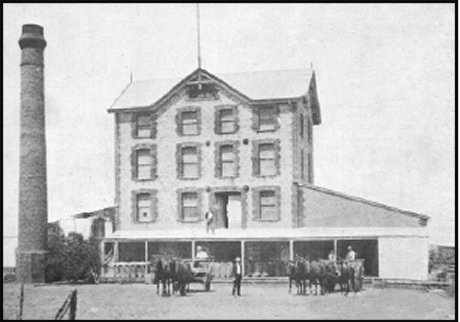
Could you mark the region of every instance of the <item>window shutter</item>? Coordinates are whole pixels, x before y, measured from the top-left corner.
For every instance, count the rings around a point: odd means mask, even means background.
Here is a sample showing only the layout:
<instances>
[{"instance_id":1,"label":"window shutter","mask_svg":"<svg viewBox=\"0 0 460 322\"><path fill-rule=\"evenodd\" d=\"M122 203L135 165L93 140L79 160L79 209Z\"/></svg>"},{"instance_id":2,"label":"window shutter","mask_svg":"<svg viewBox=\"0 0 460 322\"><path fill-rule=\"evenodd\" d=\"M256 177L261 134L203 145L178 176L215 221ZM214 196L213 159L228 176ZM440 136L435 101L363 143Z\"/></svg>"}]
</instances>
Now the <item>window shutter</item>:
<instances>
[{"instance_id":1,"label":"window shutter","mask_svg":"<svg viewBox=\"0 0 460 322\"><path fill-rule=\"evenodd\" d=\"M177 144L176 147L176 171L177 177L178 179L182 178L182 148L181 144Z\"/></svg>"},{"instance_id":2,"label":"window shutter","mask_svg":"<svg viewBox=\"0 0 460 322\"><path fill-rule=\"evenodd\" d=\"M179 136L181 136L183 135L182 130L182 112L180 111L178 111L175 118L176 124L176 131Z\"/></svg>"},{"instance_id":3,"label":"window shutter","mask_svg":"<svg viewBox=\"0 0 460 322\"><path fill-rule=\"evenodd\" d=\"M150 137L153 139L157 138L156 137L157 131L156 116L155 115L151 115L150 122L151 120L151 133Z\"/></svg>"},{"instance_id":4,"label":"window shutter","mask_svg":"<svg viewBox=\"0 0 460 322\"><path fill-rule=\"evenodd\" d=\"M215 155L214 159L215 163L215 177L217 178L221 177L222 172L221 155L220 151L221 145L217 143L216 142L215 152L214 150Z\"/></svg>"},{"instance_id":5,"label":"window shutter","mask_svg":"<svg viewBox=\"0 0 460 322\"><path fill-rule=\"evenodd\" d=\"M137 114L133 113L131 115L131 136L132 138L136 138L137 136L137 120L136 115Z\"/></svg>"},{"instance_id":6,"label":"window shutter","mask_svg":"<svg viewBox=\"0 0 460 322\"><path fill-rule=\"evenodd\" d=\"M137 179L137 150L132 150L131 157L131 167L132 179L135 180Z\"/></svg>"},{"instance_id":7,"label":"window shutter","mask_svg":"<svg viewBox=\"0 0 460 322\"><path fill-rule=\"evenodd\" d=\"M151 145L150 152L151 159L150 168L151 178L152 180L156 179L157 175L157 150L156 145Z\"/></svg>"},{"instance_id":8,"label":"window shutter","mask_svg":"<svg viewBox=\"0 0 460 322\"><path fill-rule=\"evenodd\" d=\"M253 176L257 176L258 175L260 170L259 167L259 145L257 142L253 142L252 153L252 158L251 156L252 162Z\"/></svg>"},{"instance_id":9,"label":"window shutter","mask_svg":"<svg viewBox=\"0 0 460 322\"><path fill-rule=\"evenodd\" d=\"M260 190L258 189L253 189L252 197L253 201L253 220L256 220L260 218Z\"/></svg>"},{"instance_id":10,"label":"window shutter","mask_svg":"<svg viewBox=\"0 0 460 322\"><path fill-rule=\"evenodd\" d=\"M278 139L276 139L274 143L275 153L275 159L276 171L277 175L280 175L281 171L280 170L281 162L280 164L281 152L281 147L280 140Z\"/></svg>"},{"instance_id":11,"label":"window shutter","mask_svg":"<svg viewBox=\"0 0 460 322\"><path fill-rule=\"evenodd\" d=\"M150 197L151 195L151 215L152 221L156 221L158 217L157 197L157 191L155 190L151 190Z\"/></svg>"}]
</instances>

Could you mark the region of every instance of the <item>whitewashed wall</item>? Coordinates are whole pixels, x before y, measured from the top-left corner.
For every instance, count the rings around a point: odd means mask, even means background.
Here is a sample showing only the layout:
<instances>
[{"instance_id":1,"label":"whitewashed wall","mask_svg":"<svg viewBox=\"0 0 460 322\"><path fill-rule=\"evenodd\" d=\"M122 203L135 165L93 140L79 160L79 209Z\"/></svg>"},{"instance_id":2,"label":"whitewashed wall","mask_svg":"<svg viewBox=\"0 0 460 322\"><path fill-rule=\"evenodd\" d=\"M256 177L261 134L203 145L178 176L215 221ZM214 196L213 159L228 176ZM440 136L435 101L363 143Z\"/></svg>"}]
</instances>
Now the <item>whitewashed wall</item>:
<instances>
[{"instance_id":1,"label":"whitewashed wall","mask_svg":"<svg viewBox=\"0 0 460 322\"><path fill-rule=\"evenodd\" d=\"M412 237L382 237L378 239L379 257L379 277L384 278L402 278L420 280L426 280L428 276L429 241L428 237L420 237L416 236Z\"/></svg>"}]
</instances>

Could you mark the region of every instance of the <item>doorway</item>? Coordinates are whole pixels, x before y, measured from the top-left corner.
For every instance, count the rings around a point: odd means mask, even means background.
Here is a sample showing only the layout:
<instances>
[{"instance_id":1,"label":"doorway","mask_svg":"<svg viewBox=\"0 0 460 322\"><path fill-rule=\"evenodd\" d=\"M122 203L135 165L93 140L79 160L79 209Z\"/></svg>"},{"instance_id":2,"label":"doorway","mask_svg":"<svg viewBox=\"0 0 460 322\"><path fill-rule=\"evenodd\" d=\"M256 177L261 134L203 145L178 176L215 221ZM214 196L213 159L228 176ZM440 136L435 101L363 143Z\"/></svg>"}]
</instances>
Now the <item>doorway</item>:
<instances>
[{"instance_id":1,"label":"doorway","mask_svg":"<svg viewBox=\"0 0 460 322\"><path fill-rule=\"evenodd\" d=\"M220 192L215 194L215 203L216 209L215 228L223 228L227 229L231 227L232 228L241 227L242 221L242 213L241 192Z\"/></svg>"}]
</instances>

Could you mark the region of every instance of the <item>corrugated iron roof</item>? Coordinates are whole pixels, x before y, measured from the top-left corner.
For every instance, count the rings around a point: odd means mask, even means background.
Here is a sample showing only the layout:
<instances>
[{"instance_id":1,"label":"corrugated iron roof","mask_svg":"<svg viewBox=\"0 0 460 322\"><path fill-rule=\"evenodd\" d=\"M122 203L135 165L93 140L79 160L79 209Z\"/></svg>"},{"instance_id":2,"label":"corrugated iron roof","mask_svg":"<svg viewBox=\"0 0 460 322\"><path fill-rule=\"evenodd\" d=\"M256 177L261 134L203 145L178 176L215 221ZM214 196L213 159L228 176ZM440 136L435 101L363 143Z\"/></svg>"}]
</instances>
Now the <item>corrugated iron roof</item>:
<instances>
[{"instance_id":1,"label":"corrugated iron roof","mask_svg":"<svg viewBox=\"0 0 460 322\"><path fill-rule=\"evenodd\" d=\"M290 70L264 71L245 72L224 74L210 74L223 81L234 89L252 100L260 100L279 99L296 98L306 94L308 90L313 73L312 69L294 69ZM194 74L196 71L184 78L154 79L153 80L137 81L130 83L112 105L111 110L151 106L159 100L173 88L186 78ZM201 70L207 73L211 73Z\"/></svg>"}]
</instances>

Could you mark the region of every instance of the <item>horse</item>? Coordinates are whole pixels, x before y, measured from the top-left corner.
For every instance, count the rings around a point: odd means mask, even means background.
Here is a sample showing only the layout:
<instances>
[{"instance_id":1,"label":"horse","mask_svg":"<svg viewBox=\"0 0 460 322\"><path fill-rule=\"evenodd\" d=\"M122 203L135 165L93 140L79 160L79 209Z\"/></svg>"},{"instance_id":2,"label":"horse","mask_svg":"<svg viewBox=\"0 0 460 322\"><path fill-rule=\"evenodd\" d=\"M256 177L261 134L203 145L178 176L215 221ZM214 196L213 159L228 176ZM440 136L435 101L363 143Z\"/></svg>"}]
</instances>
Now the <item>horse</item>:
<instances>
[{"instance_id":1,"label":"horse","mask_svg":"<svg viewBox=\"0 0 460 322\"><path fill-rule=\"evenodd\" d=\"M318 285L320 288L320 294L323 295L325 294L325 283L326 271L325 264L322 262L317 260L313 260L308 262L307 268L309 284L310 286L310 292L312 295L312 286L315 285L315 295L318 295Z\"/></svg>"},{"instance_id":2,"label":"horse","mask_svg":"<svg viewBox=\"0 0 460 322\"><path fill-rule=\"evenodd\" d=\"M154 279L153 283L157 285L157 294L160 295L160 285L162 285L162 296L170 296L171 292L170 291L170 287L173 274L175 270L175 263L170 257L166 256L161 256L155 255L152 256L151 265L153 266L154 274Z\"/></svg>"},{"instance_id":3,"label":"horse","mask_svg":"<svg viewBox=\"0 0 460 322\"><path fill-rule=\"evenodd\" d=\"M325 268L324 287L326 293L333 293L335 289L335 286L339 278L339 273L338 268L335 262L336 261L324 261Z\"/></svg>"},{"instance_id":4,"label":"horse","mask_svg":"<svg viewBox=\"0 0 460 322\"><path fill-rule=\"evenodd\" d=\"M175 270L174 271L172 280L173 286L173 292L178 291L181 296L186 296L187 286L193 281L193 277L191 268L190 263L185 262L179 259L174 259L174 266Z\"/></svg>"},{"instance_id":5,"label":"horse","mask_svg":"<svg viewBox=\"0 0 460 322\"><path fill-rule=\"evenodd\" d=\"M308 262L304 259L299 256L296 256L296 259L289 261L287 269L288 269L289 281L289 295L292 291L292 282L294 280L298 295L306 295L306 288L308 276L307 267Z\"/></svg>"},{"instance_id":6,"label":"horse","mask_svg":"<svg viewBox=\"0 0 460 322\"><path fill-rule=\"evenodd\" d=\"M341 261L339 265L340 267L339 272L340 270L339 278L340 290L342 294L347 295L349 294L350 290L350 289L354 291L355 291L355 271L350 262L345 261Z\"/></svg>"},{"instance_id":7,"label":"horse","mask_svg":"<svg viewBox=\"0 0 460 322\"><path fill-rule=\"evenodd\" d=\"M364 274L364 268L361 261L341 261L340 264L340 273L339 282L341 286L341 293L346 295L352 290L355 294L361 290L362 286L362 282Z\"/></svg>"}]
</instances>

